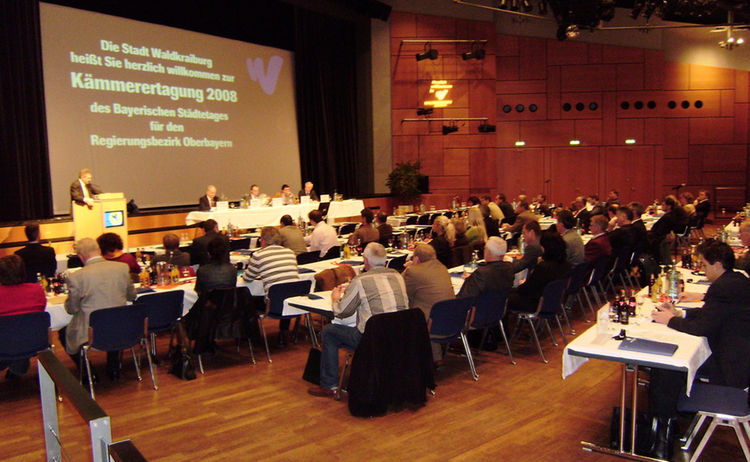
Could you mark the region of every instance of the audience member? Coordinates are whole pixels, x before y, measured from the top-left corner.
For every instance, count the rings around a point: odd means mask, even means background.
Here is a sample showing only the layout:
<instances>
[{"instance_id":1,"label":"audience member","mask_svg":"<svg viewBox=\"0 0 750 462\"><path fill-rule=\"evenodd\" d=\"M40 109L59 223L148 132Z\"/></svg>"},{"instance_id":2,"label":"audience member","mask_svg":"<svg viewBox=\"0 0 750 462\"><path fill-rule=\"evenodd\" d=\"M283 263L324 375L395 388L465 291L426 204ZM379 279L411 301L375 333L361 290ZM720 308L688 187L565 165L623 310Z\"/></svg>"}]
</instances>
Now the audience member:
<instances>
[{"instance_id":1,"label":"audience member","mask_svg":"<svg viewBox=\"0 0 750 462\"><path fill-rule=\"evenodd\" d=\"M92 312L106 308L121 306L136 299L136 292L130 278L127 266L117 262L105 260L101 255L99 245L92 238L85 238L76 242L75 250L85 267L68 275L68 284L69 294L65 302L65 310L73 316L69 324L59 331L60 342L77 366L81 368L80 350L83 344L89 341L89 317ZM120 368L118 352L107 352L107 372L111 381L118 381ZM93 369L91 379L95 381Z\"/></svg>"},{"instance_id":2,"label":"audience member","mask_svg":"<svg viewBox=\"0 0 750 462\"><path fill-rule=\"evenodd\" d=\"M337 318L346 318L356 313L356 328L334 323L327 324L322 331L322 345L320 369L320 385L309 389L308 392L314 396L333 397L338 383L338 366L339 348L343 346L355 351L364 333L366 322L372 316L408 308L408 299L403 277L393 269L385 268L386 258L385 248L377 242L369 243L363 253L365 271L356 277L347 285L336 286L331 295L333 315Z\"/></svg>"},{"instance_id":3,"label":"audience member","mask_svg":"<svg viewBox=\"0 0 750 462\"><path fill-rule=\"evenodd\" d=\"M454 218L450 221L453 225L455 232L455 239L452 247L457 247L469 245L469 241L466 235L467 232L465 223L462 219L458 218Z\"/></svg>"},{"instance_id":4,"label":"audience member","mask_svg":"<svg viewBox=\"0 0 750 462\"><path fill-rule=\"evenodd\" d=\"M527 269L531 272L535 267L539 258L543 254L542 249L540 246L540 238L542 234L541 228L539 224L535 219L530 221L527 221L522 230L522 234L525 244L525 249L521 259L516 260L514 264L514 274Z\"/></svg>"},{"instance_id":5,"label":"audience member","mask_svg":"<svg viewBox=\"0 0 750 462\"><path fill-rule=\"evenodd\" d=\"M470 207L480 205L481 201L480 200L477 196L471 195L467 200L467 205Z\"/></svg>"},{"instance_id":6,"label":"audience member","mask_svg":"<svg viewBox=\"0 0 750 462\"><path fill-rule=\"evenodd\" d=\"M511 204L507 202L506 197L503 193L499 193L496 197L496 202L499 207L503 213L505 219L501 220L502 225L503 224L507 223L511 225L514 223L515 217L515 213Z\"/></svg>"},{"instance_id":7,"label":"audience member","mask_svg":"<svg viewBox=\"0 0 750 462\"><path fill-rule=\"evenodd\" d=\"M11 255L0 258L0 316L17 315L44 311L46 306L46 297L43 289L40 284L27 282L24 261L17 255ZM0 361L0 371L7 368L6 379L11 380L15 379L28 372L29 362L27 358L18 360Z\"/></svg>"},{"instance_id":8,"label":"audience member","mask_svg":"<svg viewBox=\"0 0 750 462\"><path fill-rule=\"evenodd\" d=\"M520 202L515 211L516 218L513 225L507 224L503 224L502 229L514 235L515 235L521 232L526 223L533 221L538 221L538 217L529 210L529 205L525 202Z\"/></svg>"},{"instance_id":9,"label":"audience member","mask_svg":"<svg viewBox=\"0 0 750 462\"><path fill-rule=\"evenodd\" d=\"M172 233L169 233L164 236L162 240L165 250L164 254L154 256L152 260L152 265L154 265L158 262L162 261L180 267L190 266L190 257L189 253L183 252L179 249L180 241L178 236Z\"/></svg>"},{"instance_id":10,"label":"audience member","mask_svg":"<svg viewBox=\"0 0 750 462\"><path fill-rule=\"evenodd\" d=\"M199 211L208 211L212 208L216 206L216 187L213 185L208 185L206 191L205 195L201 196L199 200Z\"/></svg>"},{"instance_id":11,"label":"audience member","mask_svg":"<svg viewBox=\"0 0 750 462\"><path fill-rule=\"evenodd\" d=\"M279 283L295 281L299 279L297 260L292 250L281 246L281 235L275 227L264 227L261 231L260 243L262 248L254 252L247 267L242 276L244 280L249 282L255 279L260 279L263 283L265 295L267 296L270 286ZM282 319L280 325L279 347L286 346L290 322L290 319Z\"/></svg>"},{"instance_id":12,"label":"audience member","mask_svg":"<svg viewBox=\"0 0 750 462\"><path fill-rule=\"evenodd\" d=\"M688 223L688 218L684 210L673 195L667 195L662 202L662 209L666 212L652 227L649 233L649 241L652 251L652 255L659 256L659 261L666 263L672 260L669 249L670 240L668 236L683 233Z\"/></svg>"},{"instance_id":13,"label":"audience member","mask_svg":"<svg viewBox=\"0 0 750 462\"><path fill-rule=\"evenodd\" d=\"M208 243L218 236L224 238L218 231L218 224L214 219L209 219L201 223L200 227L204 230L204 235L193 240L189 250L191 265L202 265L208 263L209 257L207 250Z\"/></svg>"},{"instance_id":14,"label":"audience member","mask_svg":"<svg viewBox=\"0 0 750 462\"><path fill-rule=\"evenodd\" d=\"M684 207L685 205L690 204L694 204L695 199L693 195L689 192L688 191L684 191L679 194L678 198L680 206Z\"/></svg>"},{"instance_id":15,"label":"audience member","mask_svg":"<svg viewBox=\"0 0 750 462\"><path fill-rule=\"evenodd\" d=\"M466 238L468 243L479 242L486 242L488 237L486 232L484 219L481 212L478 207L471 207L468 212L468 220L470 227L466 232Z\"/></svg>"},{"instance_id":16,"label":"audience member","mask_svg":"<svg viewBox=\"0 0 750 462\"><path fill-rule=\"evenodd\" d=\"M380 237L379 231L373 227L373 223L374 215L371 209L365 208L360 211L361 219L361 223L357 230L350 235L348 240L349 244L357 244L357 243L363 247L368 243L378 241Z\"/></svg>"},{"instance_id":17,"label":"audience member","mask_svg":"<svg viewBox=\"0 0 750 462\"><path fill-rule=\"evenodd\" d=\"M648 232L641 218L644 212L644 208L642 204L638 202L632 202L627 205L631 209L633 216L633 220L631 221L635 250L638 255L644 255L649 253Z\"/></svg>"},{"instance_id":18,"label":"audience member","mask_svg":"<svg viewBox=\"0 0 750 462\"><path fill-rule=\"evenodd\" d=\"M379 235L379 241L382 245L387 246L389 242L393 237L393 227L387 223L387 215L384 211L379 211L376 216L376 222L377 228Z\"/></svg>"},{"instance_id":19,"label":"audience member","mask_svg":"<svg viewBox=\"0 0 750 462\"><path fill-rule=\"evenodd\" d=\"M591 214L586 207L586 199L582 196L577 196L573 204L573 211L572 209L573 216L576 220L579 228L586 232L588 228L591 216Z\"/></svg>"},{"instance_id":20,"label":"audience member","mask_svg":"<svg viewBox=\"0 0 750 462\"><path fill-rule=\"evenodd\" d=\"M339 243L336 231L324 221L322 214L319 210L312 210L308 215L311 224L314 228L311 234L305 237L305 241L309 246L309 251L320 251L320 258L324 257L329 250L334 247L338 247Z\"/></svg>"},{"instance_id":21,"label":"audience member","mask_svg":"<svg viewBox=\"0 0 750 462\"><path fill-rule=\"evenodd\" d=\"M498 226L500 222L501 223L504 218L504 214L500 208L496 203L492 201L491 195L484 194L486 195L481 196L480 201L480 205L486 205L489 210L490 216L498 222Z\"/></svg>"},{"instance_id":22,"label":"audience member","mask_svg":"<svg viewBox=\"0 0 750 462\"><path fill-rule=\"evenodd\" d=\"M298 255L307 251L307 246L301 229L297 226L295 224L291 216L287 214L281 217L280 222L281 226L278 231L280 235L280 245L292 250L295 255Z\"/></svg>"},{"instance_id":23,"label":"audience member","mask_svg":"<svg viewBox=\"0 0 750 462\"><path fill-rule=\"evenodd\" d=\"M23 260L26 270L25 278L26 282L36 282L37 278L37 273L41 273L47 277L51 277L55 274L57 267L55 252L52 247L44 246L40 243L40 229L38 223L30 223L25 226L25 232L28 242L25 246L14 253Z\"/></svg>"},{"instance_id":24,"label":"audience member","mask_svg":"<svg viewBox=\"0 0 750 462\"><path fill-rule=\"evenodd\" d=\"M627 259L628 263L635 248L636 231L631 223L633 217L632 210L628 207L620 205L617 209L615 218L617 227L606 234L609 238L613 254L622 259Z\"/></svg>"},{"instance_id":25,"label":"audience member","mask_svg":"<svg viewBox=\"0 0 750 462\"><path fill-rule=\"evenodd\" d=\"M523 283L511 292L508 299L508 309L516 311L535 312L537 308L545 287L548 283L570 276L570 266L566 260L566 250L565 243L558 233L553 230L547 230L542 233L541 240L541 247L543 251L541 262L538 263Z\"/></svg>"},{"instance_id":26,"label":"audience member","mask_svg":"<svg viewBox=\"0 0 750 462\"><path fill-rule=\"evenodd\" d=\"M237 279L237 268L229 262L229 247L227 241L220 235L214 237L207 246L208 261L199 267L196 276L195 291L199 296L203 296L214 289L224 289L236 287Z\"/></svg>"},{"instance_id":27,"label":"audience member","mask_svg":"<svg viewBox=\"0 0 750 462\"><path fill-rule=\"evenodd\" d=\"M455 240L455 230L452 224L448 218L444 216L438 216L433 223L432 228L432 239L429 244L436 249L437 259L447 267L451 267L452 255L452 251L451 249Z\"/></svg>"},{"instance_id":28,"label":"audience member","mask_svg":"<svg viewBox=\"0 0 750 462\"><path fill-rule=\"evenodd\" d=\"M547 203L546 195L540 193L534 198L533 203L533 213L540 215L547 217L552 215L550 208Z\"/></svg>"},{"instance_id":29,"label":"audience member","mask_svg":"<svg viewBox=\"0 0 750 462\"><path fill-rule=\"evenodd\" d=\"M467 277L461 287L457 297L474 297L484 292L509 289L513 286L514 278L514 273L513 264L503 260L507 250L507 243L500 237L494 236L487 239L484 249L484 263L481 263L478 268Z\"/></svg>"},{"instance_id":30,"label":"audience member","mask_svg":"<svg viewBox=\"0 0 750 462\"><path fill-rule=\"evenodd\" d=\"M612 248L609 238L605 232L607 227L608 221L603 215L596 215L591 218L590 229L592 237L586 244L584 247L584 258L589 263L593 263L600 258L605 258L611 256L612 252Z\"/></svg>"},{"instance_id":31,"label":"audience member","mask_svg":"<svg viewBox=\"0 0 750 462\"><path fill-rule=\"evenodd\" d=\"M563 210L557 213L556 222L556 228L558 232L563 239L566 245L566 257L571 266L575 267L585 262L584 253L584 245L581 237L575 229L575 219L570 211Z\"/></svg>"},{"instance_id":32,"label":"audience member","mask_svg":"<svg viewBox=\"0 0 750 462\"><path fill-rule=\"evenodd\" d=\"M678 310L669 302L662 303L652 314L653 320L681 332L707 338L712 354L699 369L699 375L706 376L711 384L743 388L747 387L750 379L750 320L750 281L743 275L734 271L734 253L728 245L714 240L698 246L698 253L707 278L712 283L703 297L704 305L701 309ZM650 456L660 459L670 459L676 423L678 399L685 391L686 381L685 372L652 368L649 392L649 411L653 418L651 427L653 444ZM681 293L680 299L691 299L701 298L701 294Z\"/></svg>"},{"instance_id":33,"label":"audience member","mask_svg":"<svg viewBox=\"0 0 750 462\"><path fill-rule=\"evenodd\" d=\"M746 249L742 256L738 257L734 266L734 268L745 271L750 273L750 220L746 220L740 225L739 232L739 237L743 245Z\"/></svg>"},{"instance_id":34,"label":"audience member","mask_svg":"<svg viewBox=\"0 0 750 462\"><path fill-rule=\"evenodd\" d=\"M613 189L611 189L608 193L606 203L607 206L619 206L620 204L619 194L617 190Z\"/></svg>"},{"instance_id":35,"label":"audience member","mask_svg":"<svg viewBox=\"0 0 750 462\"><path fill-rule=\"evenodd\" d=\"M697 227L702 228L702 227L710 212L711 207L708 194L705 190L699 191L695 202L697 221Z\"/></svg>"},{"instance_id":36,"label":"audience member","mask_svg":"<svg viewBox=\"0 0 750 462\"><path fill-rule=\"evenodd\" d=\"M97 238L97 242L100 248L102 257L107 260L120 262L128 265L129 271L134 282L138 280L138 276L141 270L134 256L129 253L124 253L123 250L124 245L121 237L117 234L109 232L111 233L104 233Z\"/></svg>"},{"instance_id":37,"label":"audience member","mask_svg":"<svg viewBox=\"0 0 750 462\"><path fill-rule=\"evenodd\" d=\"M298 192L298 197L309 196L311 201L319 201L319 197L317 193L313 190L313 182L307 181L304 185L303 189Z\"/></svg>"}]
</instances>

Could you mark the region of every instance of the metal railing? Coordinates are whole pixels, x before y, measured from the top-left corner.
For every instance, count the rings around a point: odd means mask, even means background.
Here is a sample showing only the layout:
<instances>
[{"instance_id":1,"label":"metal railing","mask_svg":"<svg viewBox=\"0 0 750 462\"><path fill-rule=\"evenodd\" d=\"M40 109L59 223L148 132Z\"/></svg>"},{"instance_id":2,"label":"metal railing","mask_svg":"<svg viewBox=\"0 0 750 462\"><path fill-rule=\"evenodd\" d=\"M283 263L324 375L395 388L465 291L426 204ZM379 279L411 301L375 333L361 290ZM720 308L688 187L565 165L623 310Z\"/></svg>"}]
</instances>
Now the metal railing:
<instances>
[{"instance_id":1,"label":"metal railing","mask_svg":"<svg viewBox=\"0 0 750 462\"><path fill-rule=\"evenodd\" d=\"M62 396L70 403L89 426L91 438L93 462L106 462L110 460L110 456L117 462L138 462L146 460L132 443L128 440L112 444L111 427L110 418L60 361L55 356L52 351L47 350L38 353L38 369L46 452L46 461L62 462L62 456L69 460L59 437L59 426L58 419L56 386Z\"/></svg>"}]
</instances>

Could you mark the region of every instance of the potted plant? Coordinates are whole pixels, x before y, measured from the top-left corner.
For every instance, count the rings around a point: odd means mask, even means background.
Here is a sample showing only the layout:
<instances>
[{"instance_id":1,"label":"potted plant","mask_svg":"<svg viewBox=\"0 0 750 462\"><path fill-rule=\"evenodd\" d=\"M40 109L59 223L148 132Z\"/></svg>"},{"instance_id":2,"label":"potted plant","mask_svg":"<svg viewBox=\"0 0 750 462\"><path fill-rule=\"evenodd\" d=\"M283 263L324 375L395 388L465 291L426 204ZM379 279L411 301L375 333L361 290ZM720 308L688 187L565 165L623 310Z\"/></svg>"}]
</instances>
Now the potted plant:
<instances>
[{"instance_id":1,"label":"potted plant","mask_svg":"<svg viewBox=\"0 0 750 462\"><path fill-rule=\"evenodd\" d=\"M391 192L397 196L399 200L406 204L413 205L421 195L419 184L421 175L420 170L421 166L418 160L414 162L408 161L403 163L397 163L395 168L391 171L387 178L386 185L390 188Z\"/></svg>"}]
</instances>

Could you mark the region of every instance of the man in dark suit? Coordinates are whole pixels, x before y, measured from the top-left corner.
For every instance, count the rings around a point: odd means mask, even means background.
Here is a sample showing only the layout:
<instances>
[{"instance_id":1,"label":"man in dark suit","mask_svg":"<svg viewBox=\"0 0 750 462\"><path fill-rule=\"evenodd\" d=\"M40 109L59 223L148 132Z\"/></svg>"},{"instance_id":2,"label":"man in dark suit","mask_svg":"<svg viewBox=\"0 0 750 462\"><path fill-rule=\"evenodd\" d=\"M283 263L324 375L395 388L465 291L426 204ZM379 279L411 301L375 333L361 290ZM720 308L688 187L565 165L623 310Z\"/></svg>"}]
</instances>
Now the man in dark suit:
<instances>
[{"instance_id":1,"label":"man in dark suit","mask_svg":"<svg viewBox=\"0 0 750 462\"><path fill-rule=\"evenodd\" d=\"M586 199L582 196L577 196L573 204L574 209L572 212L575 219L579 227L584 231L588 231L589 222L591 214L586 207Z\"/></svg>"},{"instance_id":2,"label":"man in dark suit","mask_svg":"<svg viewBox=\"0 0 750 462\"><path fill-rule=\"evenodd\" d=\"M200 224L206 235L194 239L189 249L190 259L191 265L202 265L208 263L209 257L207 249L208 247L208 243L216 237L220 236L226 240L226 238L220 235L218 231L218 225L216 221L212 219L209 219Z\"/></svg>"},{"instance_id":3,"label":"man in dark suit","mask_svg":"<svg viewBox=\"0 0 750 462\"><path fill-rule=\"evenodd\" d=\"M503 224L507 223L511 225L514 223L515 217L515 213L511 204L507 202L506 197L503 193L498 193L495 200L501 210L504 216L502 223Z\"/></svg>"},{"instance_id":4,"label":"man in dark suit","mask_svg":"<svg viewBox=\"0 0 750 462\"><path fill-rule=\"evenodd\" d=\"M584 257L587 262L593 263L600 258L609 257L612 253L612 249L610 241L605 231L609 222L604 215L596 215L591 218L590 229L593 236L584 246Z\"/></svg>"},{"instance_id":5,"label":"man in dark suit","mask_svg":"<svg viewBox=\"0 0 750 462\"><path fill-rule=\"evenodd\" d=\"M670 303L665 302L652 312L652 317L655 322L667 325L671 328L688 334L707 337L712 354L701 367L700 372L706 375L712 384L743 388L747 387L750 380L750 303L750 280L740 273L733 271L735 258L732 249L724 243L714 241L702 244L698 249L702 265L711 285L703 297L704 304L702 308L682 311L677 309ZM653 368L649 393L650 412L657 420L656 425L662 430L656 436L656 443L652 453L659 458L670 458L671 440L677 413L676 409L679 396L685 392L686 373ZM682 293L680 299L699 299L702 294Z\"/></svg>"},{"instance_id":6,"label":"man in dark suit","mask_svg":"<svg viewBox=\"0 0 750 462\"><path fill-rule=\"evenodd\" d=\"M206 194L199 199L199 211L209 211L211 208L216 206L216 202L215 198L216 194L216 187L212 185L208 185L206 190Z\"/></svg>"},{"instance_id":7,"label":"man in dark suit","mask_svg":"<svg viewBox=\"0 0 750 462\"><path fill-rule=\"evenodd\" d=\"M667 195L662 202L662 209L666 212L652 227L649 233L649 240L653 256L660 256L660 261L667 263L671 261L671 257L668 246L670 241L666 240L670 233L679 234L683 234L688 223L688 216L677 200L673 195Z\"/></svg>"},{"instance_id":8,"label":"man in dark suit","mask_svg":"<svg viewBox=\"0 0 750 462\"><path fill-rule=\"evenodd\" d=\"M488 206L483 204L479 204L478 206L483 216L486 232L488 237L495 236L499 236L499 221L491 216L490 210Z\"/></svg>"},{"instance_id":9,"label":"man in dark suit","mask_svg":"<svg viewBox=\"0 0 750 462\"><path fill-rule=\"evenodd\" d=\"M38 272L48 277L53 277L57 268L57 264L54 249L40 244L40 229L38 223L31 223L25 226L25 233L29 242L26 246L20 249L15 252L24 262L26 269L26 282L36 282Z\"/></svg>"},{"instance_id":10,"label":"man in dark suit","mask_svg":"<svg viewBox=\"0 0 750 462\"><path fill-rule=\"evenodd\" d=\"M309 196L311 201L319 201L319 198L316 192L314 191L313 186L314 186L312 182L309 181L304 184L304 188L298 192L298 197L300 198L304 196Z\"/></svg>"},{"instance_id":11,"label":"man in dark suit","mask_svg":"<svg viewBox=\"0 0 750 462\"><path fill-rule=\"evenodd\" d=\"M388 246L389 241L393 236L393 227L387 223L387 214L381 210L375 217L377 229L379 233L379 241L383 246Z\"/></svg>"},{"instance_id":12,"label":"man in dark suit","mask_svg":"<svg viewBox=\"0 0 750 462\"><path fill-rule=\"evenodd\" d=\"M710 202L707 191L701 189L698 193L696 200L695 209L697 220L696 224L698 228L701 228L705 222L706 218L707 218L711 208Z\"/></svg>"},{"instance_id":13,"label":"man in dark suit","mask_svg":"<svg viewBox=\"0 0 750 462\"><path fill-rule=\"evenodd\" d=\"M606 234L609 238L613 254L622 259L626 259L629 263L632 253L635 248L635 233L631 222L633 217L632 210L625 206L619 206L616 211L616 222L617 227Z\"/></svg>"},{"instance_id":14,"label":"man in dark suit","mask_svg":"<svg viewBox=\"0 0 750 462\"><path fill-rule=\"evenodd\" d=\"M494 236L487 239L484 250L484 255L485 263L481 264L464 282L458 295L460 297L464 297L469 296L474 297L483 292L509 289L513 286L514 278L514 272L512 263L503 261L507 248L507 243L500 237Z\"/></svg>"},{"instance_id":15,"label":"man in dark suit","mask_svg":"<svg viewBox=\"0 0 750 462\"><path fill-rule=\"evenodd\" d=\"M643 205L638 202L632 202L627 205L632 210L633 217L631 224L631 228L634 238L634 249L639 255L643 255L649 253L648 232L643 221L642 221L641 216L643 215L644 209Z\"/></svg>"},{"instance_id":16,"label":"man in dark suit","mask_svg":"<svg viewBox=\"0 0 750 462\"><path fill-rule=\"evenodd\" d=\"M70 187L70 193L71 201L75 202L77 205L93 207L93 196L102 193L101 189L92 184L92 172L88 169L84 168L79 173L79 178L72 183Z\"/></svg>"}]
</instances>

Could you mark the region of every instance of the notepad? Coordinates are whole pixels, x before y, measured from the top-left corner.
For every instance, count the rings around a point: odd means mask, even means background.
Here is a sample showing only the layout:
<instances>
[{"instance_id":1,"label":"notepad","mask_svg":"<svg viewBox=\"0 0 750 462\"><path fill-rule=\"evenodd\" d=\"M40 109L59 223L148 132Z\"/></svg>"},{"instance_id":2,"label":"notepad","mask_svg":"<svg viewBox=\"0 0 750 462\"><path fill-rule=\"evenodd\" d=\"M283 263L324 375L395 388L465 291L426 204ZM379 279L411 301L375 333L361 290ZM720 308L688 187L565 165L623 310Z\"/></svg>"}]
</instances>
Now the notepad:
<instances>
[{"instance_id":1,"label":"notepad","mask_svg":"<svg viewBox=\"0 0 750 462\"><path fill-rule=\"evenodd\" d=\"M679 345L669 343L661 342L638 338L625 338L617 348L622 350L653 354L665 356L673 356Z\"/></svg>"},{"instance_id":2,"label":"notepad","mask_svg":"<svg viewBox=\"0 0 750 462\"><path fill-rule=\"evenodd\" d=\"M364 263L361 261L349 260L345 260L338 263L340 265L345 265L356 266L361 265Z\"/></svg>"}]
</instances>

